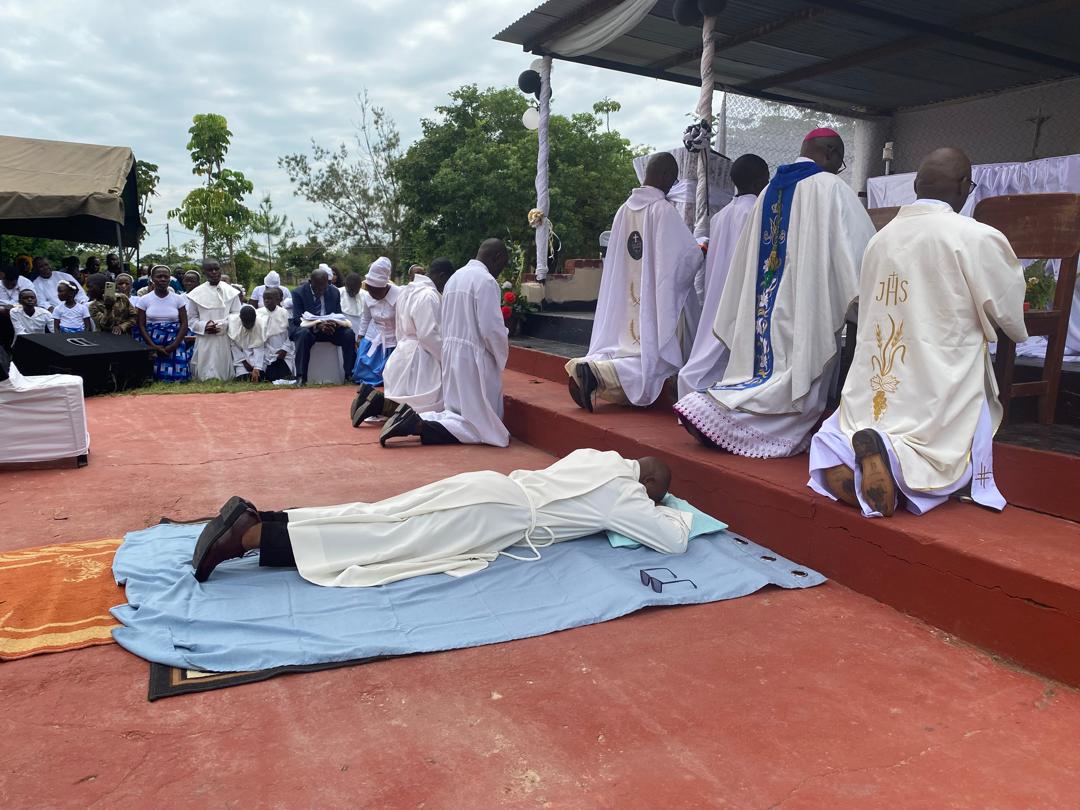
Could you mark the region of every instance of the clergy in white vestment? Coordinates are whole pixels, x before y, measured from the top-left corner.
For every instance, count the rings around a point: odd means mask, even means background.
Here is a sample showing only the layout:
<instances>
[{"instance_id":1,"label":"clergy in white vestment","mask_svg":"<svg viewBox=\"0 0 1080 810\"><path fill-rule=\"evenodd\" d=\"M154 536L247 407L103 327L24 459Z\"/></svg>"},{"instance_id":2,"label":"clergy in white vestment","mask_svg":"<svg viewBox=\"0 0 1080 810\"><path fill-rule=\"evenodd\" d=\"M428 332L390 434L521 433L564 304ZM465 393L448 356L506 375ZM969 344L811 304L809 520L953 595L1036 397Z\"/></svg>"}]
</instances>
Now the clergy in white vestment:
<instances>
[{"instance_id":1,"label":"clergy in white vestment","mask_svg":"<svg viewBox=\"0 0 1080 810\"><path fill-rule=\"evenodd\" d=\"M430 268L414 275L412 282L402 289L396 305L396 328L397 346L383 368L384 390L368 389L351 413L354 428L366 420L389 413L404 403L418 413L442 411L442 343L440 330L442 291L456 270L448 258L440 258L433 261Z\"/></svg>"},{"instance_id":2,"label":"clergy in white vestment","mask_svg":"<svg viewBox=\"0 0 1080 810\"><path fill-rule=\"evenodd\" d=\"M856 507L867 517L891 516L901 497L909 511L921 515L955 494L969 495L974 502L999 511L1006 506L993 477L992 442L1003 415L987 343L995 341L997 328L1018 343L1027 337L1024 321L1025 278L1020 263L1003 233L958 213L973 189L970 161L957 149L937 149L922 162L916 180L917 202L902 207L896 217L869 244L863 261L857 343L838 409L814 436L810 450L811 488Z\"/></svg>"},{"instance_id":3,"label":"clergy in white vestment","mask_svg":"<svg viewBox=\"0 0 1080 810\"><path fill-rule=\"evenodd\" d=\"M865 209L851 188L837 176L844 166L842 140L833 130L817 129L806 135L798 161L780 167L754 206L749 226L743 230L732 258L714 323L715 336L730 352L723 378L704 391L684 395L674 407L688 431L703 443L749 457L764 458L792 456L805 450L824 410L838 370L840 337L847 313L858 296L859 270L866 245L876 231Z\"/></svg>"},{"instance_id":4,"label":"clergy in white vestment","mask_svg":"<svg viewBox=\"0 0 1080 810\"><path fill-rule=\"evenodd\" d=\"M76 302L81 303L87 303L89 299L85 291L74 276L64 271L52 269L50 261L44 257L35 257L33 261L33 268L35 276L32 282L37 296L39 305L50 310L60 305L61 301L57 294L57 285L62 281L69 283L76 289Z\"/></svg>"},{"instance_id":5,"label":"clergy in white vestment","mask_svg":"<svg viewBox=\"0 0 1080 810\"><path fill-rule=\"evenodd\" d=\"M605 261L589 349L586 357L570 360L566 365L571 396L579 406L592 411L594 394L612 403L649 406L658 398L666 380L676 374L685 361L680 325L684 318L687 342L696 329L701 307L694 289L695 277L705 264L702 250L674 206L665 196L677 180L678 166L672 154L665 152L655 155L647 165L643 186L634 190L615 216Z\"/></svg>"},{"instance_id":6,"label":"clergy in white vestment","mask_svg":"<svg viewBox=\"0 0 1080 810\"><path fill-rule=\"evenodd\" d=\"M250 303L259 308L264 307L263 298L266 289L275 288L281 292L282 306L287 310L291 309L292 305L292 299L288 288L281 284L279 272L271 270L264 277L263 284L256 286L253 290L250 297Z\"/></svg>"},{"instance_id":7,"label":"clergy in white vestment","mask_svg":"<svg viewBox=\"0 0 1080 810\"><path fill-rule=\"evenodd\" d=\"M361 339L364 333L361 329L364 313L363 291L362 289L363 279L357 272L351 272L346 276L344 285L339 288L340 294L340 306L341 312L349 321L357 341Z\"/></svg>"},{"instance_id":8,"label":"clergy in white vestment","mask_svg":"<svg viewBox=\"0 0 1080 810\"><path fill-rule=\"evenodd\" d=\"M442 372L443 409L420 413L403 404L386 424L379 438L384 447L390 439L403 436L419 436L422 444L486 444L503 447L509 445L509 434L503 423L502 377L509 351L508 333L501 311L501 288L496 280L509 261L508 251L500 239L489 239L482 242L476 257L454 273L444 288L441 308Z\"/></svg>"},{"instance_id":9,"label":"clergy in white vestment","mask_svg":"<svg viewBox=\"0 0 1080 810\"><path fill-rule=\"evenodd\" d=\"M49 310L42 307L37 306L37 298L34 289L22 289L19 296L19 306L10 309L10 318L15 336L30 334L44 334L50 331L53 325L53 317Z\"/></svg>"},{"instance_id":10,"label":"clergy in white vestment","mask_svg":"<svg viewBox=\"0 0 1080 810\"><path fill-rule=\"evenodd\" d=\"M268 287L263 294L263 307L258 310L258 314L263 323L266 357L266 369L264 377L268 383L282 379L291 379L295 377L295 347L289 336L290 318L283 304L283 293L280 287Z\"/></svg>"},{"instance_id":11,"label":"clergy in white vestment","mask_svg":"<svg viewBox=\"0 0 1080 810\"><path fill-rule=\"evenodd\" d=\"M713 329L722 291L726 281L732 256L742 232L750 218L758 196L768 184L770 177L767 163L759 156L745 153L732 163L730 177L736 188L736 196L711 218L705 270L702 313L689 357L678 375L678 392L680 397L695 391L701 391L723 378L729 351L716 337Z\"/></svg>"},{"instance_id":12,"label":"clergy in white vestment","mask_svg":"<svg viewBox=\"0 0 1080 810\"><path fill-rule=\"evenodd\" d=\"M378 502L261 512L240 498L231 498L201 533L193 557L196 579L204 582L219 563L259 548L261 567L295 567L303 578L319 586L368 587L439 572L459 578L482 570L502 554L524 562L541 559L544 547L611 529L661 553L678 555L686 550L692 518L691 513L660 505L670 483L670 470L656 458L626 459L615 452L580 448L543 470L519 470L506 475L491 471L466 472Z\"/></svg>"},{"instance_id":13,"label":"clergy in white vestment","mask_svg":"<svg viewBox=\"0 0 1080 810\"><path fill-rule=\"evenodd\" d=\"M228 315L239 313L241 305L239 293L231 285L221 282L221 270L219 262L213 259L205 259L202 264L202 274L207 280L186 294L189 330L196 335L195 347L191 361L192 380L230 380L234 378L232 354L227 329Z\"/></svg>"},{"instance_id":14,"label":"clergy in white vestment","mask_svg":"<svg viewBox=\"0 0 1080 810\"><path fill-rule=\"evenodd\" d=\"M249 304L242 306L239 313L228 315L227 332L229 340L235 378L259 382L267 365L265 330L266 320L259 318L255 308Z\"/></svg>"}]
</instances>

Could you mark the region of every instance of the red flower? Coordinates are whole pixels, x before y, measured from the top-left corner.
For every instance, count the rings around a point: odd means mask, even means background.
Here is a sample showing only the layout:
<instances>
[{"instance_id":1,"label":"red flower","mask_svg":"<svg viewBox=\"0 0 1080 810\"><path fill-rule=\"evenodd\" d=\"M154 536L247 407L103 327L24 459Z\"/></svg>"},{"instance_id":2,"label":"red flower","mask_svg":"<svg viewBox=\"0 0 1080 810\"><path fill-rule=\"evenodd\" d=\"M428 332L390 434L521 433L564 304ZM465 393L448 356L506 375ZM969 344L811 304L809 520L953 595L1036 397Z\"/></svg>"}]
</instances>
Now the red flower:
<instances>
[{"instance_id":1,"label":"red flower","mask_svg":"<svg viewBox=\"0 0 1080 810\"><path fill-rule=\"evenodd\" d=\"M511 291L506 291L503 296L503 302L508 305L513 304L516 300L516 295Z\"/></svg>"},{"instance_id":2,"label":"red flower","mask_svg":"<svg viewBox=\"0 0 1080 810\"><path fill-rule=\"evenodd\" d=\"M509 320L512 314L512 310L511 307L504 305L501 309L504 320Z\"/></svg>"}]
</instances>

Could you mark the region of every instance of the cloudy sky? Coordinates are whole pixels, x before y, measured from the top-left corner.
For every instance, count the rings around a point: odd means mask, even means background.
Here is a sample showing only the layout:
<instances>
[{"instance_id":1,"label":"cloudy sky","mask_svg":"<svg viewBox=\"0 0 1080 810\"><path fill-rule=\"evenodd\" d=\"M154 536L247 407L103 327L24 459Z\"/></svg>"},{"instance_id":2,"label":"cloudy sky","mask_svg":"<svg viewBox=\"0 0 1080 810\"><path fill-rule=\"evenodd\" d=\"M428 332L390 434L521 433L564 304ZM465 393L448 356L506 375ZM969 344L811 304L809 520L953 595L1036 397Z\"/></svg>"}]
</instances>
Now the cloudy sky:
<instances>
[{"instance_id":1,"label":"cloudy sky","mask_svg":"<svg viewBox=\"0 0 1080 810\"><path fill-rule=\"evenodd\" d=\"M161 197L154 201L147 250L164 246L165 213L195 184L185 146L192 115L209 111L226 115L235 138L227 162L253 180L257 196L270 193L277 208L288 215L302 232L315 210L293 196L287 177L276 165L279 155L305 150L313 138L328 146L350 139L356 117L355 94L363 88L394 117L407 145L419 135L419 122L454 89L469 82L483 87L513 85L532 60L516 46L493 41L491 36L539 4L539 0L359 0L309 3L229 0L176 2L0 0L0 122L0 134L131 146L137 157L160 165ZM697 89L557 61L552 79L556 113L586 111L602 96L612 96L624 105L611 123L635 144L674 145L697 98ZM173 243L188 239L173 222Z\"/></svg>"}]
</instances>

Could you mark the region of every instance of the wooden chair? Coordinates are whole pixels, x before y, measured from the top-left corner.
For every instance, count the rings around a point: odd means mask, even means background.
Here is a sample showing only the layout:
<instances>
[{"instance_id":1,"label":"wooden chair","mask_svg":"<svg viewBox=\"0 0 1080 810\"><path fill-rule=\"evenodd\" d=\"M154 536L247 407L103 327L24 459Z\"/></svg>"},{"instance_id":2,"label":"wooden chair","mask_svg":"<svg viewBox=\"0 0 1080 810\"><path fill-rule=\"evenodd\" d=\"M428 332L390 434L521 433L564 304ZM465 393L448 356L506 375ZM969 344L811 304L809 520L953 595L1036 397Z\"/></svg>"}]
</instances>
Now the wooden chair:
<instances>
[{"instance_id":1,"label":"wooden chair","mask_svg":"<svg viewBox=\"0 0 1080 810\"><path fill-rule=\"evenodd\" d=\"M894 206L892 207L871 208L867 211L877 231L880 231L886 225L891 222L900 210L900 206Z\"/></svg>"},{"instance_id":2,"label":"wooden chair","mask_svg":"<svg viewBox=\"0 0 1080 810\"><path fill-rule=\"evenodd\" d=\"M1047 347L1041 380L1013 384L1016 344L999 332L995 369L1002 405L1007 415L1011 398L1038 397L1039 421L1043 424L1053 424L1080 252L1080 194L1052 193L1048 194L1012 195L987 198L978 203L973 214L975 219L996 228L1006 235L1018 257L1022 259L1062 259L1050 310L1026 312L1025 323L1029 335L1047 336Z\"/></svg>"}]
</instances>

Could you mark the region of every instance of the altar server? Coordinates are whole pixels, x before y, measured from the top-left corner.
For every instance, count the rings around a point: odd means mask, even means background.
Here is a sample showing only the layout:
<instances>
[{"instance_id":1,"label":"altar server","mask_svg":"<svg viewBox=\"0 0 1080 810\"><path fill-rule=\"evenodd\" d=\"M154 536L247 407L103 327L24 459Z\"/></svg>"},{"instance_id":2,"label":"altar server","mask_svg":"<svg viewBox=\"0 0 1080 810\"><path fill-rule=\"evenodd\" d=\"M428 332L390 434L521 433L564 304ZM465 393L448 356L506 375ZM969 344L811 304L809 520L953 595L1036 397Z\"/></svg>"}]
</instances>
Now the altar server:
<instances>
[{"instance_id":1,"label":"altar server","mask_svg":"<svg viewBox=\"0 0 1080 810\"><path fill-rule=\"evenodd\" d=\"M1021 266L1004 234L959 213L973 188L970 160L957 149L938 149L923 160L916 178L917 202L907 206L869 243L863 263L857 345L838 409L813 438L810 454L811 488L856 507L869 517L892 515L901 493L909 511L920 515L962 490L980 504L1000 511L1006 505L993 478L992 442L1003 415L987 343L995 340L998 328L1017 343L1027 338L1023 311L1025 280Z\"/></svg>"},{"instance_id":2,"label":"altar server","mask_svg":"<svg viewBox=\"0 0 1080 810\"><path fill-rule=\"evenodd\" d=\"M464 473L379 502L261 512L240 498L231 498L198 537L193 562L196 579L204 582L219 563L258 548L262 567L296 567L302 577L317 585L343 587L375 586L436 572L461 577L484 569L501 554L525 561L540 560L543 547L611 529L661 553L676 554L686 551L692 514L659 505L670 483L669 468L656 458L629 460L612 451L581 449L539 471L518 470L506 475L491 471Z\"/></svg>"},{"instance_id":3,"label":"altar server","mask_svg":"<svg viewBox=\"0 0 1080 810\"><path fill-rule=\"evenodd\" d=\"M858 293L859 270L865 248L876 229L853 190L837 176L844 168L844 143L834 130L818 129L807 134L797 162L781 166L758 201L735 249L714 324L715 333L730 353L723 378L705 391L682 396L675 408L687 429L703 443L746 456L762 458L791 456L805 450L825 407L838 368L839 338L846 316Z\"/></svg>"},{"instance_id":4,"label":"altar server","mask_svg":"<svg viewBox=\"0 0 1080 810\"><path fill-rule=\"evenodd\" d=\"M291 379L295 377L295 347L289 336L289 315L283 304L283 293L281 287L268 287L264 292L262 300L263 307L258 310L258 315L263 321L267 365L265 375L266 381L271 382L281 379Z\"/></svg>"},{"instance_id":5,"label":"altar server","mask_svg":"<svg viewBox=\"0 0 1080 810\"><path fill-rule=\"evenodd\" d=\"M404 404L386 424L379 440L385 446L390 439L402 436L419 436L422 444L486 444L503 447L509 445L509 433L503 424L502 377L509 351L508 333L500 310L501 288L496 280L508 263L508 251L500 239L488 239L482 243L476 257L454 273L444 288L441 310L443 410L420 413Z\"/></svg>"},{"instance_id":6,"label":"altar server","mask_svg":"<svg viewBox=\"0 0 1080 810\"><path fill-rule=\"evenodd\" d=\"M362 314L356 336L362 338L358 344L353 376L354 383L376 386L382 385L385 364L396 348L396 305L402 289L390 281L392 265L388 257L380 257L370 265L364 281L365 289L361 292Z\"/></svg>"},{"instance_id":7,"label":"altar server","mask_svg":"<svg viewBox=\"0 0 1080 810\"><path fill-rule=\"evenodd\" d=\"M769 169L765 161L757 155L745 154L734 160L731 169L731 180L735 184L737 195L711 218L704 284L704 304L689 358L679 373L678 388L680 397L692 392L703 390L723 378L728 358L728 348L714 335L714 325L732 256L745 225L749 220L759 194L769 183Z\"/></svg>"},{"instance_id":8,"label":"altar server","mask_svg":"<svg viewBox=\"0 0 1080 810\"><path fill-rule=\"evenodd\" d=\"M636 188L615 216L605 262L589 350L585 358L573 359L566 364L571 395L579 406L592 411L594 394L612 403L648 406L659 397L665 381L680 369L685 359L679 332L681 317L685 315L688 334L695 332L701 307L694 290L694 281L704 262L702 251L677 210L665 197L678 178L678 164L669 152L656 154L647 165L643 187Z\"/></svg>"},{"instance_id":9,"label":"altar server","mask_svg":"<svg viewBox=\"0 0 1080 810\"><path fill-rule=\"evenodd\" d=\"M266 321L259 318L255 308L249 304L242 306L240 312L229 316L227 323L227 331L230 344L234 377L238 380L260 381L267 364L265 330Z\"/></svg>"},{"instance_id":10,"label":"altar server","mask_svg":"<svg viewBox=\"0 0 1080 810\"><path fill-rule=\"evenodd\" d=\"M197 336L191 362L192 378L196 380L233 380L233 361L227 329L228 315L239 313L241 305L239 293L230 285L221 282L221 270L219 262L213 259L205 259L202 264L202 273L207 280L186 294L189 328Z\"/></svg>"},{"instance_id":11,"label":"altar server","mask_svg":"<svg viewBox=\"0 0 1080 810\"><path fill-rule=\"evenodd\" d=\"M383 373L384 391L368 389L352 412L353 426L357 427L366 419L379 416L403 404L407 404L418 413L442 410L442 344L440 330L442 291L456 269L448 258L435 259L428 269L413 276L413 281L402 290L396 308L397 347L387 362Z\"/></svg>"}]
</instances>

